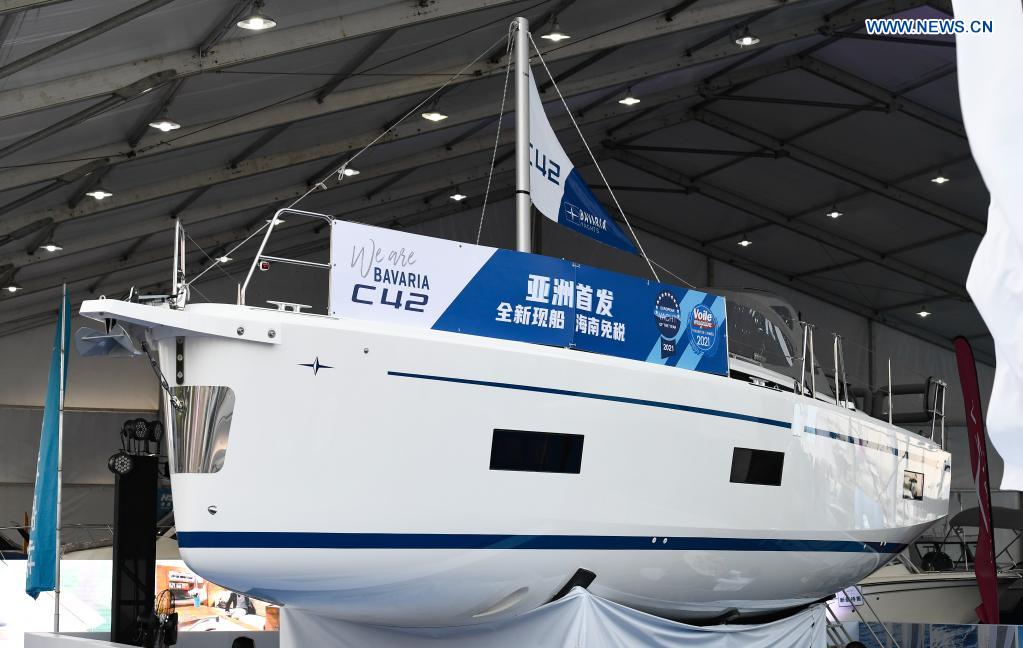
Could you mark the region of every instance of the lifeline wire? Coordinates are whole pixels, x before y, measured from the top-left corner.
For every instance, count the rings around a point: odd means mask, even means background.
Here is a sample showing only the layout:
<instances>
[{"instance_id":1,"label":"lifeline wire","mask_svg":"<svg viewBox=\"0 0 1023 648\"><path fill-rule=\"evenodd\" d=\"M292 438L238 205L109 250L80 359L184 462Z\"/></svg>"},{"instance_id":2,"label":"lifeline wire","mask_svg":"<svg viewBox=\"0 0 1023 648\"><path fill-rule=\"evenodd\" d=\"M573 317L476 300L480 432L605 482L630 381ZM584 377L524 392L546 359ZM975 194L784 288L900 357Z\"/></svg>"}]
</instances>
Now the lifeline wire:
<instances>
[{"instance_id":1,"label":"lifeline wire","mask_svg":"<svg viewBox=\"0 0 1023 648\"><path fill-rule=\"evenodd\" d=\"M551 85L555 89L564 108L586 149L620 214L636 243L641 255L647 263L650 270L656 281L661 281L650 259L647 255L631 224L606 178L586 139L577 123L573 113L559 89L554 76L549 69L533 38L531 33L526 33L540 61L548 75Z\"/></svg>"},{"instance_id":2,"label":"lifeline wire","mask_svg":"<svg viewBox=\"0 0 1023 648\"><path fill-rule=\"evenodd\" d=\"M512 25L515 24L510 22L507 37L506 56L507 54L506 73L503 89L501 104L497 122L497 129L487 181L478 230L476 245L480 244L486 209L488 202L499 143L507 93L508 83L511 68L512 58L509 54L511 50L512 42L511 37Z\"/></svg>"}]
</instances>

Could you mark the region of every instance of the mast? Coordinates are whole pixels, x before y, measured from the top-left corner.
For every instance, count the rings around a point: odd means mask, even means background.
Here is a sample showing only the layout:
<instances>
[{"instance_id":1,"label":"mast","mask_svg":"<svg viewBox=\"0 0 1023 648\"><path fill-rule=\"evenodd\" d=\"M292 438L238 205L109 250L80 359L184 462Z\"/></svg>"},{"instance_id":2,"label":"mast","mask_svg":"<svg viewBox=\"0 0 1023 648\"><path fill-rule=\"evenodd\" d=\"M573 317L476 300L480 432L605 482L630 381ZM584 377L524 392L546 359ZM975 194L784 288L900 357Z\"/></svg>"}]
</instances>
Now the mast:
<instances>
[{"instance_id":1,"label":"mast","mask_svg":"<svg viewBox=\"0 0 1023 648\"><path fill-rule=\"evenodd\" d=\"M529 51L528 34L529 24L526 18L519 16L516 20L515 64L516 118L516 249L521 252L531 252L531 240L532 236L530 184L529 113Z\"/></svg>"}]
</instances>

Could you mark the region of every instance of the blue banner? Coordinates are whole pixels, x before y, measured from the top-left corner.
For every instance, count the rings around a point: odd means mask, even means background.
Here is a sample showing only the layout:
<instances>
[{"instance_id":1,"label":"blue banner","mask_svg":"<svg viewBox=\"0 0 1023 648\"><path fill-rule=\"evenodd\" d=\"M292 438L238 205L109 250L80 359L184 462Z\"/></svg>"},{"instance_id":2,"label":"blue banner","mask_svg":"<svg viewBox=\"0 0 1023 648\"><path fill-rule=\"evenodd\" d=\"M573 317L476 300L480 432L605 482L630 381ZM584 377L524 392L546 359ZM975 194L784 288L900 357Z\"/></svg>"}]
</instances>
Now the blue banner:
<instances>
[{"instance_id":1,"label":"blue banner","mask_svg":"<svg viewBox=\"0 0 1023 648\"><path fill-rule=\"evenodd\" d=\"M728 375L725 298L714 295L589 267L557 259L500 249L491 256L437 318L433 329L565 347L721 375Z\"/></svg>"},{"instance_id":2,"label":"blue banner","mask_svg":"<svg viewBox=\"0 0 1023 648\"><path fill-rule=\"evenodd\" d=\"M55 334L51 358L40 440L27 562L26 593L35 598L41 592L55 590L58 553L56 544L58 473L59 431L62 404L61 391L66 385L68 352L70 335L70 306L68 297L65 293ZM65 352L61 358L62 347Z\"/></svg>"}]
</instances>

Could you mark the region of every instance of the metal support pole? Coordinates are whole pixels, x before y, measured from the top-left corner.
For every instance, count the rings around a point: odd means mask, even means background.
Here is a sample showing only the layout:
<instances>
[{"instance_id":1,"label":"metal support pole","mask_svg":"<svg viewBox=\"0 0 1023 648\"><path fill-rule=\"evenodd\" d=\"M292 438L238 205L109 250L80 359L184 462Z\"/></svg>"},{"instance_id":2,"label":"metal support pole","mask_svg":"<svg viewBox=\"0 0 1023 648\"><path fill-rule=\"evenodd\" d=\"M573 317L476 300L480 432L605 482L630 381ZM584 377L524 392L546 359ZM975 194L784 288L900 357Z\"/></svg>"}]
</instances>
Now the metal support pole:
<instances>
[{"instance_id":1,"label":"metal support pole","mask_svg":"<svg viewBox=\"0 0 1023 648\"><path fill-rule=\"evenodd\" d=\"M65 390L65 334L65 323L67 315L64 310L67 299L67 283L63 284L62 300L60 311L60 341L59 386L57 470L55 542L56 558L54 601L54 633L58 633L60 625L61 564L61 536L62 516L61 512L62 498L62 465L63 443L63 421Z\"/></svg>"},{"instance_id":2,"label":"metal support pole","mask_svg":"<svg viewBox=\"0 0 1023 648\"><path fill-rule=\"evenodd\" d=\"M892 380L891 359L889 355L888 360L888 421L890 425L893 424L893 416L894 402L892 390Z\"/></svg>"},{"instance_id":3,"label":"metal support pole","mask_svg":"<svg viewBox=\"0 0 1023 648\"><path fill-rule=\"evenodd\" d=\"M813 325L808 324L809 336L810 367L811 389L813 398L816 399L816 369L814 345Z\"/></svg>"},{"instance_id":4,"label":"metal support pole","mask_svg":"<svg viewBox=\"0 0 1023 648\"><path fill-rule=\"evenodd\" d=\"M525 17L516 18L515 77L516 103L516 150L516 249L521 252L531 252L531 238L532 234L531 219L530 175L529 106L529 82L530 78L528 32L529 24Z\"/></svg>"},{"instance_id":5,"label":"metal support pole","mask_svg":"<svg viewBox=\"0 0 1023 648\"><path fill-rule=\"evenodd\" d=\"M835 404L840 405L839 374L839 338L838 334L834 334L833 339L833 360L835 376L834 375L835 385Z\"/></svg>"}]
</instances>

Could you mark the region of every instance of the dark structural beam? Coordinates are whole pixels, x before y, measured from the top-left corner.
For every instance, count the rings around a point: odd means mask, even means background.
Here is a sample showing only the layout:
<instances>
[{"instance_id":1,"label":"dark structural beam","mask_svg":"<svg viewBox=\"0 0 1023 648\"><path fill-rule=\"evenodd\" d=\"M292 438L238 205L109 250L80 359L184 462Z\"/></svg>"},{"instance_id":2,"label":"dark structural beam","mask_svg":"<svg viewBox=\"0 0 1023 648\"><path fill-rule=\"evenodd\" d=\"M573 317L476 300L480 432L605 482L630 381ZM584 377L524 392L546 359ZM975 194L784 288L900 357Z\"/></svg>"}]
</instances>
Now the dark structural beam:
<instances>
[{"instance_id":1,"label":"dark structural beam","mask_svg":"<svg viewBox=\"0 0 1023 648\"><path fill-rule=\"evenodd\" d=\"M629 151L640 151L706 155L729 156L757 157L774 159L778 157L775 153L759 151L749 151L725 149L646 145L621 144L610 141L604 144L605 148Z\"/></svg>"},{"instance_id":2,"label":"dark structural beam","mask_svg":"<svg viewBox=\"0 0 1023 648\"><path fill-rule=\"evenodd\" d=\"M397 30L392 30L373 35L368 37L366 43L344 67L320 88L316 96L316 101L320 103L342 83L353 74L382 46L386 43Z\"/></svg>"},{"instance_id":3,"label":"dark structural beam","mask_svg":"<svg viewBox=\"0 0 1023 648\"><path fill-rule=\"evenodd\" d=\"M951 48L955 47L955 41L923 38L916 38L900 36L882 36L866 34L855 32L838 32L834 35L842 38L880 42L944 47Z\"/></svg>"},{"instance_id":4,"label":"dark structural beam","mask_svg":"<svg viewBox=\"0 0 1023 648\"><path fill-rule=\"evenodd\" d=\"M575 75L602 60L620 49L619 47L612 47L596 52L563 72L556 75L553 80L549 80L539 85L538 89L540 93L544 93L556 83L559 83Z\"/></svg>"},{"instance_id":5,"label":"dark structural beam","mask_svg":"<svg viewBox=\"0 0 1023 648\"><path fill-rule=\"evenodd\" d=\"M650 175L686 188L710 199L754 216L762 220L771 222L805 237L860 258L951 294L966 296L966 290L957 283L943 278L930 271L924 270L890 257L856 242L833 233L801 222L791 220L784 215L740 195L702 181L695 181L676 170L628 151L611 151L611 156L620 162Z\"/></svg>"},{"instance_id":6,"label":"dark structural beam","mask_svg":"<svg viewBox=\"0 0 1023 648\"><path fill-rule=\"evenodd\" d=\"M686 9L700 0L683 0L664 13L664 21L673 21L676 16L677 16Z\"/></svg>"},{"instance_id":7,"label":"dark structural beam","mask_svg":"<svg viewBox=\"0 0 1023 648\"><path fill-rule=\"evenodd\" d=\"M286 130L291 124L280 124L264 131L258 138L230 160L228 166L232 169L236 169L240 163L249 158L268 144Z\"/></svg>"},{"instance_id":8,"label":"dark structural beam","mask_svg":"<svg viewBox=\"0 0 1023 648\"><path fill-rule=\"evenodd\" d=\"M0 149L0 158L4 157L38 142L93 117L149 91L173 78L176 74L174 70L167 70L142 79L119 90L109 97L98 102L39 131L12 143Z\"/></svg>"},{"instance_id":9,"label":"dark structural beam","mask_svg":"<svg viewBox=\"0 0 1023 648\"><path fill-rule=\"evenodd\" d=\"M95 172L107 164L107 158L86 163L60 176L42 187L31 192L0 207L0 215L16 209L57 188L76 181Z\"/></svg>"},{"instance_id":10,"label":"dark structural beam","mask_svg":"<svg viewBox=\"0 0 1023 648\"><path fill-rule=\"evenodd\" d=\"M155 10L169 3L174 0L148 0L128 10L81 31L69 37L52 44L5 65L0 68L0 78L5 78L83 43Z\"/></svg>"},{"instance_id":11,"label":"dark structural beam","mask_svg":"<svg viewBox=\"0 0 1023 648\"><path fill-rule=\"evenodd\" d=\"M207 35L197 49L198 53L200 57L206 56L215 45L220 42L232 27L234 27L243 14L252 6L254 0L237 0L225 13L222 18L216 25Z\"/></svg>"}]
</instances>

